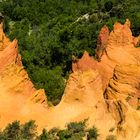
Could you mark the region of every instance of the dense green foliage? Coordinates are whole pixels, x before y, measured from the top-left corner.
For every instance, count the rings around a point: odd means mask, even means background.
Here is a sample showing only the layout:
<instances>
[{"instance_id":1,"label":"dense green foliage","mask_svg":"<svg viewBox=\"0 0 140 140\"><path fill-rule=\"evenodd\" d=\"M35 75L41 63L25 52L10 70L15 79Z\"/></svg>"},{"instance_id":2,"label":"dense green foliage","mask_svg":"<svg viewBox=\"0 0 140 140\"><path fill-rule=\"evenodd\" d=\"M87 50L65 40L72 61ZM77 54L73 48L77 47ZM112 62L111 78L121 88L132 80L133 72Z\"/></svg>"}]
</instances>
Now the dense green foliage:
<instances>
[{"instance_id":1,"label":"dense green foliage","mask_svg":"<svg viewBox=\"0 0 140 140\"><path fill-rule=\"evenodd\" d=\"M74 55L78 57L82 55L84 50L88 51L90 55L94 55L94 51L96 47L96 42L97 36L101 27L105 24L111 29L115 21L124 22L127 17L132 21L132 28L133 34L138 35L140 32L140 14L139 10L140 4L140 0L77 0L7 0L0 3L0 10L5 16L5 30L8 36L12 39L17 38L19 41L19 46L22 57L23 63L30 77L37 88L44 88L47 94L48 100L53 102L53 104L57 104L61 98L62 94L64 90L65 84L67 77L71 70L71 56ZM90 15L87 19L82 16L86 14Z\"/></svg>"},{"instance_id":2,"label":"dense green foliage","mask_svg":"<svg viewBox=\"0 0 140 140\"><path fill-rule=\"evenodd\" d=\"M94 127L88 130L87 140L96 140L98 137L99 136L98 131L96 127Z\"/></svg>"},{"instance_id":3,"label":"dense green foliage","mask_svg":"<svg viewBox=\"0 0 140 140\"><path fill-rule=\"evenodd\" d=\"M86 134L85 129L85 122L81 122L77 123L72 123L68 124L67 129L59 131L58 135L60 139L61 140L82 140L82 139L85 135Z\"/></svg>"},{"instance_id":4,"label":"dense green foliage","mask_svg":"<svg viewBox=\"0 0 140 140\"><path fill-rule=\"evenodd\" d=\"M35 121L30 121L24 124L25 125L20 125L20 122L19 121L15 121L10 124L8 124L6 128L1 132L0 133L0 140L34 140L36 138L37 130L37 124L36 126Z\"/></svg>"},{"instance_id":5,"label":"dense green foliage","mask_svg":"<svg viewBox=\"0 0 140 140\"><path fill-rule=\"evenodd\" d=\"M56 128L54 128L49 131L48 131L45 129L43 129L41 134L39 136L37 133L37 127L34 121L30 121L22 125L21 125L19 121L14 121L13 123L9 124L8 125L4 130L0 132L0 140L83 140L83 138L87 138L87 140L97 140L99 134L97 128L94 127L89 130L86 130L85 124L85 120L84 122L77 122L79 123L73 122L67 125L67 128L63 130L60 130Z\"/></svg>"}]
</instances>

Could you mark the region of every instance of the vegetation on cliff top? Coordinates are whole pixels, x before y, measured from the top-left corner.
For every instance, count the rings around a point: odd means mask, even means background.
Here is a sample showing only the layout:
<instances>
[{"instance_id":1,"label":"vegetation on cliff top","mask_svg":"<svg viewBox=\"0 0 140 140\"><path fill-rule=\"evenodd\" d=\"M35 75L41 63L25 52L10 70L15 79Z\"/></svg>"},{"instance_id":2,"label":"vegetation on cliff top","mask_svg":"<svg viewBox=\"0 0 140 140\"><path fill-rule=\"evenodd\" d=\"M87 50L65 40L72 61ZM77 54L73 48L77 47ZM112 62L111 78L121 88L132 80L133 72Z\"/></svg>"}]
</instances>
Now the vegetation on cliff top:
<instances>
[{"instance_id":1,"label":"vegetation on cliff top","mask_svg":"<svg viewBox=\"0 0 140 140\"><path fill-rule=\"evenodd\" d=\"M4 130L0 132L0 139L3 140L83 140L84 137L88 139L86 140L97 140L97 139L99 135L98 131L96 127L94 127L90 129L86 129L85 122L86 121L80 122L73 122L67 125L66 129L62 130L55 128L54 128L49 131L48 131L45 129L43 129L41 134L39 136L37 133L37 126L34 121L30 121L24 124L20 124L20 122L19 121L15 121L10 124L8 124Z\"/></svg>"},{"instance_id":2,"label":"vegetation on cliff top","mask_svg":"<svg viewBox=\"0 0 140 140\"><path fill-rule=\"evenodd\" d=\"M94 56L94 52L96 45L97 36L99 32L101 27L106 24L111 29L115 21L124 22L127 17L132 21L132 30L134 35L140 34L140 14L139 10L140 4L140 0L132 0L134 1L126 0L7 0L0 3L0 11L4 14L5 18L5 31L11 39L17 38L19 42L20 54L21 52L23 63L31 79L37 88L45 88L48 99L50 101L54 104L57 104L60 100L63 93L66 81L68 75L71 71L72 55L80 58L84 50L88 51L90 55Z\"/></svg>"}]
</instances>

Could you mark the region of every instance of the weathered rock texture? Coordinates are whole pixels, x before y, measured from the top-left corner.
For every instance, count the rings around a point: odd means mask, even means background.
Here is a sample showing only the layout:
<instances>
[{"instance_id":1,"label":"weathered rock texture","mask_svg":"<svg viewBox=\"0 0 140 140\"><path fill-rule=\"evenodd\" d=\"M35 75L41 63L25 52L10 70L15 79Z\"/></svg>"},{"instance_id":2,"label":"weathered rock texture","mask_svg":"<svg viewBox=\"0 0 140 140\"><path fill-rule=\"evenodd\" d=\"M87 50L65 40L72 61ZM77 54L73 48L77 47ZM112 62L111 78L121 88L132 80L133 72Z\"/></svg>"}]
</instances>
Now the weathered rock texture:
<instances>
[{"instance_id":1,"label":"weathered rock texture","mask_svg":"<svg viewBox=\"0 0 140 140\"><path fill-rule=\"evenodd\" d=\"M19 53L18 52L18 46L16 38L15 40L11 42L5 35L2 28L0 28L0 55L0 127L4 127L7 123L12 121L16 119L21 119L21 121L24 120L24 114L25 116L28 110L24 110L25 106L34 104L36 106L43 106L47 107L47 101L44 90L39 90L37 91L34 87L28 76L27 72L23 68ZM32 118L32 110L30 110L31 119ZM34 120L36 116L33 116Z\"/></svg>"},{"instance_id":2,"label":"weathered rock texture","mask_svg":"<svg viewBox=\"0 0 140 140\"><path fill-rule=\"evenodd\" d=\"M128 19L125 24L115 23L113 31L110 34L108 27L104 26L99 34L96 52L96 60L85 51L82 58L72 64L73 73L69 77L65 91L61 101L56 107L48 107L45 95L44 90L36 90L33 85L22 65L18 50L17 39L11 42L7 39L2 30L0 30L0 34L4 34L5 40L0 41L2 50L0 52L0 127L4 127L8 123L15 120L19 120L22 122L28 121L30 119L36 120L40 131L43 127L49 129L53 127L57 127L64 128L66 123L74 121L80 121L88 118L87 124L88 128L94 125L99 129L100 136L99 137L100 140L105 140L106 136L110 134L116 135L119 140L140 140L140 113L138 109L140 105L140 48L136 48L140 41L140 37L133 37L130 28L130 23Z\"/></svg>"}]
</instances>

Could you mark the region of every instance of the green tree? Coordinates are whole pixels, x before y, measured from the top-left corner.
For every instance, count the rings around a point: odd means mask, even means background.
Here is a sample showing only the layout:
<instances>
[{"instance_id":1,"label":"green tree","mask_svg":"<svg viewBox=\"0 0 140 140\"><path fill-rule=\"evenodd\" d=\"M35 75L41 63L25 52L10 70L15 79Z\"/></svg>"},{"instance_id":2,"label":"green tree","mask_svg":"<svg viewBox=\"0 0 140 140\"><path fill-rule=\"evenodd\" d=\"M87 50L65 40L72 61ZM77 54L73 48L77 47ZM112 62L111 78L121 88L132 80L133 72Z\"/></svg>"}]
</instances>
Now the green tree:
<instances>
[{"instance_id":1,"label":"green tree","mask_svg":"<svg viewBox=\"0 0 140 140\"><path fill-rule=\"evenodd\" d=\"M49 140L49 135L47 131L45 130L47 129L43 129L42 132L42 133L38 138L38 140Z\"/></svg>"},{"instance_id":2,"label":"green tree","mask_svg":"<svg viewBox=\"0 0 140 140\"><path fill-rule=\"evenodd\" d=\"M2 134L1 132L1 137L2 137L6 140L17 140L20 134L20 125L19 121L16 121L12 122L13 123L7 125L7 126L3 131L3 136Z\"/></svg>"},{"instance_id":3,"label":"green tree","mask_svg":"<svg viewBox=\"0 0 140 140\"><path fill-rule=\"evenodd\" d=\"M67 129L63 130L60 130L58 133L58 137L59 135L60 140L82 140L85 135L85 121L81 122L77 122L79 123L75 122L70 123L67 125Z\"/></svg>"},{"instance_id":4,"label":"green tree","mask_svg":"<svg viewBox=\"0 0 140 140\"><path fill-rule=\"evenodd\" d=\"M23 139L30 140L34 140L36 138L37 132L37 124L36 126L35 121L32 120L26 123L21 126L21 136Z\"/></svg>"}]
</instances>

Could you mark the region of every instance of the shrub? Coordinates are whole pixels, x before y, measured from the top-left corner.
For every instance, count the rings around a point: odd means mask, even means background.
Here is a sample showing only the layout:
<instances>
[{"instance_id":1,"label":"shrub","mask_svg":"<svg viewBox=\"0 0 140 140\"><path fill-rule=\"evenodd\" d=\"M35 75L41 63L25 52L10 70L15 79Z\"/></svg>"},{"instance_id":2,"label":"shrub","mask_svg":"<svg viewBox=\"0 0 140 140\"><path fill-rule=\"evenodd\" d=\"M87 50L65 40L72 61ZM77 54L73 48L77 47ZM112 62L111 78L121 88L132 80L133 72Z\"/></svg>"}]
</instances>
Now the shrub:
<instances>
[{"instance_id":1,"label":"shrub","mask_svg":"<svg viewBox=\"0 0 140 140\"><path fill-rule=\"evenodd\" d=\"M98 129L97 128L93 126L92 128L87 131L88 132L87 137L88 140L97 140L98 136L99 136Z\"/></svg>"},{"instance_id":2,"label":"shrub","mask_svg":"<svg viewBox=\"0 0 140 140\"><path fill-rule=\"evenodd\" d=\"M37 124L36 126L35 121L32 120L28 122L23 125L21 125L21 135L23 139L29 140L33 139L32 140L36 137L37 133Z\"/></svg>"},{"instance_id":3,"label":"shrub","mask_svg":"<svg viewBox=\"0 0 140 140\"><path fill-rule=\"evenodd\" d=\"M19 121L15 121L11 123L7 125L7 126L3 131L3 135L1 132L1 137L5 138L3 139L12 140L16 140L20 135L20 125Z\"/></svg>"},{"instance_id":4,"label":"shrub","mask_svg":"<svg viewBox=\"0 0 140 140\"><path fill-rule=\"evenodd\" d=\"M38 135L38 140L49 140L49 135L47 131L45 130L47 129L43 129L42 132L42 133L39 137Z\"/></svg>"}]
</instances>

